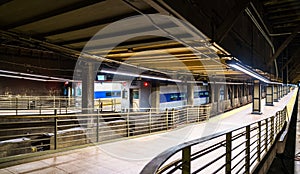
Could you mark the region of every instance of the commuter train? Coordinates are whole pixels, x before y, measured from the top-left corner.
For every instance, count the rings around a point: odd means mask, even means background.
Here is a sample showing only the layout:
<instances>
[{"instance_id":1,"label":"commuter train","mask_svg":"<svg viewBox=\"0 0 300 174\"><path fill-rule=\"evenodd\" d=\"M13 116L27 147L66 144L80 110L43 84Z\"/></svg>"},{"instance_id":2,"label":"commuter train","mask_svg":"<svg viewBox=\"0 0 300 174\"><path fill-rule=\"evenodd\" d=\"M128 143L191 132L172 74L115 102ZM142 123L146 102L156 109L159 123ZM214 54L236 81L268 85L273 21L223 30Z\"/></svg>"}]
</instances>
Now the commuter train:
<instances>
[{"instance_id":1,"label":"commuter train","mask_svg":"<svg viewBox=\"0 0 300 174\"><path fill-rule=\"evenodd\" d=\"M187 93L183 90L179 90L177 86L175 85L170 85L166 86L161 86L160 89L160 107L161 109L170 108L168 109L173 108L181 107L187 105ZM203 104L208 103L209 92L208 91L206 86L195 86L194 89L194 105L199 105Z\"/></svg>"},{"instance_id":2,"label":"commuter train","mask_svg":"<svg viewBox=\"0 0 300 174\"><path fill-rule=\"evenodd\" d=\"M147 88L140 85L133 88L127 85L123 82L96 82L94 86L94 93L95 107L101 107L105 108L109 110L113 108L116 110L126 109L131 108L136 111L142 108L149 108L151 107L149 99L151 93L151 89L149 86L148 91L142 88ZM187 95L186 90L181 90L175 85L168 85L164 86L160 86L160 110L175 108L178 108L187 105ZM194 105L199 105L203 104L208 103L208 93L207 86L195 86L194 93Z\"/></svg>"}]
</instances>

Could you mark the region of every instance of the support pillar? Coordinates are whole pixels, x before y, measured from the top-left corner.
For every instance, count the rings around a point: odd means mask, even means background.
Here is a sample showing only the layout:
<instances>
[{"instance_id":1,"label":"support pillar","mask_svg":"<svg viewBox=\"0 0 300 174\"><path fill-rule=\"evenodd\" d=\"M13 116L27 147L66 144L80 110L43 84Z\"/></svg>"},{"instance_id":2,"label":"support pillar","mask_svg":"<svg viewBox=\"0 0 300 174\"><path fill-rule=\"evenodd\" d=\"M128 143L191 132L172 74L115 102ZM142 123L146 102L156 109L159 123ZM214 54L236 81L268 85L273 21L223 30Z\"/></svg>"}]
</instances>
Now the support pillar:
<instances>
[{"instance_id":1,"label":"support pillar","mask_svg":"<svg viewBox=\"0 0 300 174\"><path fill-rule=\"evenodd\" d=\"M279 97L278 92L278 87L279 86L275 85L274 84L273 91L274 102L278 102L278 95Z\"/></svg>"},{"instance_id":2,"label":"support pillar","mask_svg":"<svg viewBox=\"0 0 300 174\"><path fill-rule=\"evenodd\" d=\"M274 93L273 90L273 85L268 85L266 88L266 106L273 106L274 105L273 102L274 99L273 94Z\"/></svg>"},{"instance_id":3,"label":"support pillar","mask_svg":"<svg viewBox=\"0 0 300 174\"><path fill-rule=\"evenodd\" d=\"M187 86L187 105L194 106L194 83L188 83Z\"/></svg>"},{"instance_id":4,"label":"support pillar","mask_svg":"<svg viewBox=\"0 0 300 174\"><path fill-rule=\"evenodd\" d=\"M222 85L216 85L216 89L217 95L216 93L217 99L216 98L217 106L216 113L219 113L221 109L222 105L221 107L221 98L220 96L221 92L220 94L221 86Z\"/></svg>"},{"instance_id":5,"label":"support pillar","mask_svg":"<svg viewBox=\"0 0 300 174\"><path fill-rule=\"evenodd\" d=\"M282 97L282 85L277 86L279 87L279 99L283 98Z\"/></svg>"},{"instance_id":6,"label":"support pillar","mask_svg":"<svg viewBox=\"0 0 300 174\"><path fill-rule=\"evenodd\" d=\"M214 87L215 89L215 84L210 84L210 101L209 102L213 104L214 102L215 94L215 90Z\"/></svg>"},{"instance_id":7,"label":"support pillar","mask_svg":"<svg viewBox=\"0 0 300 174\"><path fill-rule=\"evenodd\" d=\"M224 85L224 100L227 101L228 99L228 86L226 85Z\"/></svg>"},{"instance_id":8,"label":"support pillar","mask_svg":"<svg viewBox=\"0 0 300 174\"><path fill-rule=\"evenodd\" d=\"M286 87L287 86L283 85L283 96L287 95L286 94Z\"/></svg>"},{"instance_id":9,"label":"support pillar","mask_svg":"<svg viewBox=\"0 0 300 174\"><path fill-rule=\"evenodd\" d=\"M159 82L155 82L157 83L152 84L151 91L151 107L153 110L151 111L158 112L160 108L160 87Z\"/></svg>"},{"instance_id":10,"label":"support pillar","mask_svg":"<svg viewBox=\"0 0 300 174\"><path fill-rule=\"evenodd\" d=\"M94 104L94 78L95 80L94 71L94 67L93 63L89 62L88 62L84 69L83 67L82 82L82 112L85 113L91 113L93 112Z\"/></svg>"},{"instance_id":11,"label":"support pillar","mask_svg":"<svg viewBox=\"0 0 300 174\"><path fill-rule=\"evenodd\" d=\"M259 81L257 80L255 80L254 83L253 89L252 108L252 114L261 114L261 85Z\"/></svg>"}]
</instances>

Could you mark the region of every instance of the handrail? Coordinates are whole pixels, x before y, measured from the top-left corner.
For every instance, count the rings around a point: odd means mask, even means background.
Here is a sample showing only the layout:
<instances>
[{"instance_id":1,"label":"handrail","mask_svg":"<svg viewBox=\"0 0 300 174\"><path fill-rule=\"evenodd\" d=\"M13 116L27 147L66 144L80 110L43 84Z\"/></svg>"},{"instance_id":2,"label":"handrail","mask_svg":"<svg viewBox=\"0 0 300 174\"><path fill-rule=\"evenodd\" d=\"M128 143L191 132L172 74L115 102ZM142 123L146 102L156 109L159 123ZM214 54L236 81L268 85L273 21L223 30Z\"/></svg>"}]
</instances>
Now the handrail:
<instances>
[{"instance_id":1,"label":"handrail","mask_svg":"<svg viewBox=\"0 0 300 174\"><path fill-rule=\"evenodd\" d=\"M193 146L218 138L222 136L226 136L230 135L230 143L231 141L232 133L234 132L245 128L248 129L245 133L245 134L249 134L248 136L250 137L250 126L257 124L258 124L260 127L262 122L266 121L266 132L268 132L269 128L272 132L272 130L277 131L273 129L275 128L273 127L278 126L280 127L280 131L274 133L279 133L284 125L284 121L281 119L283 119L287 118L282 114L287 114L286 110L286 106L283 110L279 111L274 115L276 116L272 116L252 122L246 125L236 128L230 129L211 135L203 137L190 141L186 142L170 148L166 150L154 158L142 169L141 174L158 173L160 173L169 169L173 166L172 161L170 165L164 165L164 163L168 160L175 154L181 151L182 151L184 155L184 150L189 149ZM276 125L271 125L268 129L267 120L269 119L271 123L276 124ZM191 156L194 155L190 153L188 161L190 162L191 160ZM265 135L267 135L265 139L267 141L269 141L268 138L268 134ZM220 167L224 167L227 165L226 163ZM275 138L270 136L269 139L272 139L271 140ZM276 122L274 123L274 118L276 118ZM185 173L184 169L182 169L182 172ZM266 150L268 147L268 145L266 145ZM161 169L160 169L163 165L165 166ZM184 162L184 159L182 159L182 162ZM184 168L184 165L182 165L182 168ZM190 174L190 171L186 172ZM231 171L231 165L230 167L229 165L230 169ZM178 159L176 162L177 162L178 165ZM190 164L185 164L189 165L190 168ZM230 147L230 151L232 150ZM250 138L247 139L249 139L250 142ZM261 141L261 139L258 140ZM230 159L231 161L231 156Z\"/></svg>"},{"instance_id":2,"label":"handrail","mask_svg":"<svg viewBox=\"0 0 300 174\"><path fill-rule=\"evenodd\" d=\"M90 108L81 108L75 113L70 114L66 113L60 114L57 109L49 110L50 115L0 115L0 127L3 127L0 131L0 146L6 148L1 148L0 153L4 156L0 162L11 159L9 157L21 154L47 150L56 149L84 144L104 142L122 138L130 137L162 131L166 131L190 123L196 123L206 121L209 117L209 106L197 106L195 107L188 107L181 110L168 110L158 111L157 108L148 108L147 110L135 112L100 112L100 109ZM18 141L21 143L14 146ZM11 149L7 147L14 145Z\"/></svg>"}]
</instances>

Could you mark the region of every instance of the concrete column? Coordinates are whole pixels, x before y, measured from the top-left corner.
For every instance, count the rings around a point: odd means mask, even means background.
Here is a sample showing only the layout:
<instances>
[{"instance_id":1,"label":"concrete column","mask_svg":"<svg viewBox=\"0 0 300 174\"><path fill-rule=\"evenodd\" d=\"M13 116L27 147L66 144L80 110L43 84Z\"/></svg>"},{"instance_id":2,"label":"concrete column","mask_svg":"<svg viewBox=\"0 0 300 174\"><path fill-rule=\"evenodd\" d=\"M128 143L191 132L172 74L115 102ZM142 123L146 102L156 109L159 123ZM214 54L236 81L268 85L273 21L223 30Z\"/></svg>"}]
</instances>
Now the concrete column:
<instances>
[{"instance_id":1,"label":"concrete column","mask_svg":"<svg viewBox=\"0 0 300 174\"><path fill-rule=\"evenodd\" d=\"M279 97L278 92L278 85L274 85L273 90L273 95L274 99L273 97L274 101L274 102L278 102L278 95Z\"/></svg>"},{"instance_id":2,"label":"concrete column","mask_svg":"<svg viewBox=\"0 0 300 174\"><path fill-rule=\"evenodd\" d=\"M230 89L231 93L231 105L233 109L235 106L235 101L234 100L235 96L234 85L231 85L230 87L231 91Z\"/></svg>"},{"instance_id":3,"label":"concrete column","mask_svg":"<svg viewBox=\"0 0 300 174\"><path fill-rule=\"evenodd\" d=\"M259 81L257 80L254 81L253 91L252 104L253 102L252 109L252 114L261 114L261 85Z\"/></svg>"},{"instance_id":4,"label":"concrete column","mask_svg":"<svg viewBox=\"0 0 300 174\"><path fill-rule=\"evenodd\" d=\"M286 92L286 87L287 86L283 85L283 95L284 97L287 93Z\"/></svg>"},{"instance_id":5,"label":"concrete column","mask_svg":"<svg viewBox=\"0 0 300 174\"><path fill-rule=\"evenodd\" d=\"M83 70L82 79L82 108L84 113L89 113L93 112L94 104L94 78L95 80L94 71L94 67L93 63L88 62Z\"/></svg>"},{"instance_id":6,"label":"concrete column","mask_svg":"<svg viewBox=\"0 0 300 174\"><path fill-rule=\"evenodd\" d=\"M160 87L159 82L155 82L157 83L152 84L151 91L151 107L153 110L151 111L157 112L159 111L160 105Z\"/></svg>"},{"instance_id":7,"label":"concrete column","mask_svg":"<svg viewBox=\"0 0 300 174\"><path fill-rule=\"evenodd\" d=\"M279 95L278 99L281 99L282 97L282 85L279 85L278 87L278 91Z\"/></svg>"},{"instance_id":8,"label":"concrete column","mask_svg":"<svg viewBox=\"0 0 300 174\"><path fill-rule=\"evenodd\" d=\"M273 96L274 92L273 91L273 85L268 85L266 88L266 98L265 102L266 100L266 105L269 106L273 106L274 105L273 102L274 97Z\"/></svg>"},{"instance_id":9,"label":"concrete column","mask_svg":"<svg viewBox=\"0 0 300 174\"><path fill-rule=\"evenodd\" d=\"M221 109L221 105L220 94L220 90L221 86L219 85L215 85L216 87L216 92L217 100L216 98L217 106L217 114Z\"/></svg>"},{"instance_id":10,"label":"concrete column","mask_svg":"<svg viewBox=\"0 0 300 174\"><path fill-rule=\"evenodd\" d=\"M194 83L188 83L187 86L187 105L189 105L193 106L194 104Z\"/></svg>"},{"instance_id":11,"label":"concrete column","mask_svg":"<svg viewBox=\"0 0 300 174\"><path fill-rule=\"evenodd\" d=\"M210 87L210 103L214 103L215 102L214 97L215 99L215 91L214 87L215 89L215 84L212 84L211 82Z\"/></svg>"},{"instance_id":12,"label":"concrete column","mask_svg":"<svg viewBox=\"0 0 300 174\"><path fill-rule=\"evenodd\" d=\"M224 99L225 101L228 100L228 86L226 85L224 85Z\"/></svg>"}]
</instances>

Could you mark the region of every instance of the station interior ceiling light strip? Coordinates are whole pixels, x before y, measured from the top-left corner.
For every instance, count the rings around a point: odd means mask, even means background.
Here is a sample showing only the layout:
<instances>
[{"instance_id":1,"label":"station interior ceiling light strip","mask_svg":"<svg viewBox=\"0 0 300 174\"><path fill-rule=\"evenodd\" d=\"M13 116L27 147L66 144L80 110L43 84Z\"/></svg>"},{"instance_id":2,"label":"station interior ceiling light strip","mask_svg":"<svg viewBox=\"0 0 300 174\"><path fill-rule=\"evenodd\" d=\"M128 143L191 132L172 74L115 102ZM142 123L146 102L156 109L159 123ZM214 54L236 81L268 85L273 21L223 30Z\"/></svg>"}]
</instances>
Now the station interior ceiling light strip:
<instances>
[{"instance_id":1,"label":"station interior ceiling light strip","mask_svg":"<svg viewBox=\"0 0 300 174\"><path fill-rule=\"evenodd\" d=\"M243 65L238 61L234 59L233 59L229 61L228 60L227 65L234 69L238 70L250 76L263 82L268 84L272 84L274 82L272 82L266 78L254 71L247 67L248 66Z\"/></svg>"},{"instance_id":2,"label":"station interior ceiling light strip","mask_svg":"<svg viewBox=\"0 0 300 174\"><path fill-rule=\"evenodd\" d=\"M0 70L0 76L3 77L13 78L29 80L37 81L48 82L61 82L72 81L69 79L61 78L48 76L33 74L17 72L14 71Z\"/></svg>"}]
</instances>

